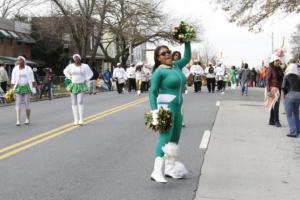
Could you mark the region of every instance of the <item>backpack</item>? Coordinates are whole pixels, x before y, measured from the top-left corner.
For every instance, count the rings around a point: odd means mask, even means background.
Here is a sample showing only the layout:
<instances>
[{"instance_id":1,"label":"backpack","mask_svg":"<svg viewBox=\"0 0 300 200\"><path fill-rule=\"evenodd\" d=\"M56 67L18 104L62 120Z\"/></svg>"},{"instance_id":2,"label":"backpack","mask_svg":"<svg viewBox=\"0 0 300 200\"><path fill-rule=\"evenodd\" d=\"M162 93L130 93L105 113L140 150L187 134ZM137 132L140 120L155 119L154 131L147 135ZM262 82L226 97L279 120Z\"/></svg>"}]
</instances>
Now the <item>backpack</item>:
<instances>
[{"instance_id":1,"label":"backpack","mask_svg":"<svg viewBox=\"0 0 300 200\"><path fill-rule=\"evenodd\" d=\"M210 74L214 73L214 68L211 66L210 66L208 71Z\"/></svg>"}]
</instances>

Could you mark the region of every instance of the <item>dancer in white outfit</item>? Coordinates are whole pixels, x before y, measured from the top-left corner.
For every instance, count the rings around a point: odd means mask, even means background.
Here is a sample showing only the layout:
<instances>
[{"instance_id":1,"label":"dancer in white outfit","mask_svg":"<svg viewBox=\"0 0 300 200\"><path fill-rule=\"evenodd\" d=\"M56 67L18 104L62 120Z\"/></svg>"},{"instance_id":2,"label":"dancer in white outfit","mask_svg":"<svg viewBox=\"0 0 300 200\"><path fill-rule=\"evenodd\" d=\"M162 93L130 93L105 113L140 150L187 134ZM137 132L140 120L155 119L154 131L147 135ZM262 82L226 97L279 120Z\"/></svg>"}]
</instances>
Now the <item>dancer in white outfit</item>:
<instances>
[{"instance_id":1,"label":"dancer in white outfit","mask_svg":"<svg viewBox=\"0 0 300 200\"><path fill-rule=\"evenodd\" d=\"M20 127L20 116L22 105L24 105L26 112L26 117L25 124L29 126L30 120L30 116L31 112L30 105L30 94L32 93L36 94L36 83L34 79L34 75L32 69L27 65L25 65L26 61L26 60L23 56L19 56L17 59L17 63L12 72L11 83L14 91L16 102L15 106L16 112L16 125Z\"/></svg>"},{"instance_id":2,"label":"dancer in white outfit","mask_svg":"<svg viewBox=\"0 0 300 200\"><path fill-rule=\"evenodd\" d=\"M87 84L93 75L93 73L89 66L87 64L81 63L81 59L80 55L74 53L73 58L73 59L75 63L69 64L64 70L64 74L67 78L71 80L71 83L67 86L67 90L71 93L72 104L72 108L74 120L74 125L83 125L83 115L84 107L83 102L84 92L88 90L88 88Z\"/></svg>"}]
</instances>

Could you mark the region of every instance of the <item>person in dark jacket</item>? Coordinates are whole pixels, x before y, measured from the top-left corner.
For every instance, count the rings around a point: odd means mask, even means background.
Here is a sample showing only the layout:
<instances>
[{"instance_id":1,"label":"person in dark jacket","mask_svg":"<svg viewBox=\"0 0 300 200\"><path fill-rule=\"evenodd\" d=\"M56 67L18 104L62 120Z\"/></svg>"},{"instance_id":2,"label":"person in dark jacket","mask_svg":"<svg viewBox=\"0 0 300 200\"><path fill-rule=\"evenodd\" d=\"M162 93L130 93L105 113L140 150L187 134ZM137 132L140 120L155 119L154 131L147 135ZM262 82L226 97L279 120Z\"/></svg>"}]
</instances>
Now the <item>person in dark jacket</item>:
<instances>
[{"instance_id":1,"label":"person in dark jacket","mask_svg":"<svg viewBox=\"0 0 300 200\"><path fill-rule=\"evenodd\" d=\"M91 79L90 80L89 94L91 95L92 94L96 94L96 80L98 79L99 75L98 71L93 67L91 67L91 69L93 73L93 75Z\"/></svg>"},{"instance_id":2,"label":"person in dark jacket","mask_svg":"<svg viewBox=\"0 0 300 200\"><path fill-rule=\"evenodd\" d=\"M241 86L241 93L242 97L244 95L248 96L248 85L250 78L251 72L248 67L248 65L246 62L244 65L244 68L242 69L240 77L242 78L240 78Z\"/></svg>"},{"instance_id":3,"label":"person in dark jacket","mask_svg":"<svg viewBox=\"0 0 300 200\"><path fill-rule=\"evenodd\" d=\"M299 73L297 65L292 63L288 65L286 69L284 79L283 78L282 90L284 94L284 102L287 119L289 127L289 132L288 137L296 137L298 136L300 131L299 122L299 115L300 93L300 82Z\"/></svg>"},{"instance_id":4,"label":"person in dark jacket","mask_svg":"<svg viewBox=\"0 0 300 200\"><path fill-rule=\"evenodd\" d=\"M280 93L284 74L282 68L280 67L281 63L280 57L276 56L277 55L272 55L270 61L269 65L271 65L268 68L266 78L266 85L267 95L270 97L276 95L271 92L272 87L274 87L278 89ZM281 125L279 119L279 111L280 99L280 95L274 106L270 111L269 124L269 125L273 125L276 127L281 127Z\"/></svg>"}]
</instances>

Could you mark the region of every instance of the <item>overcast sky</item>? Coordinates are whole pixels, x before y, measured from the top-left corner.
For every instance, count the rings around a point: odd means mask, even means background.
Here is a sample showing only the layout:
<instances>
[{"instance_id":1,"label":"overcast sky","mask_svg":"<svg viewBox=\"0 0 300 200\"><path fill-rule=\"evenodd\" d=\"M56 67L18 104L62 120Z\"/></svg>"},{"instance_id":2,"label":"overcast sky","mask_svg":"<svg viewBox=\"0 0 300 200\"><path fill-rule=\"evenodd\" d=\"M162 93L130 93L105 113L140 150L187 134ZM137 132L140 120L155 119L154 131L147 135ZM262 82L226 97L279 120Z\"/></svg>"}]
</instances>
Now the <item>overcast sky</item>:
<instances>
[{"instance_id":1,"label":"overcast sky","mask_svg":"<svg viewBox=\"0 0 300 200\"><path fill-rule=\"evenodd\" d=\"M228 23L227 18L227 14L220 10L216 11L216 6L209 4L210 0L165 0L164 11L176 18L181 19L191 19L198 22L203 26L204 30L203 35L199 36L206 43L210 44L218 53L223 52L223 60L225 64L230 64L240 65L241 61L244 60L249 63L251 67L256 67L261 65L262 58L263 59L267 60L271 53L271 35L274 31L274 48L280 47L282 43L283 37L285 37L285 47L289 50L289 42L291 33L295 31L295 27L299 22L299 15L290 15L287 17L273 17L265 24L263 32L257 34L248 32L247 28L238 27L234 24ZM199 44L194 44L193 47L197 48Z\"/></svg>"}]
</instances>

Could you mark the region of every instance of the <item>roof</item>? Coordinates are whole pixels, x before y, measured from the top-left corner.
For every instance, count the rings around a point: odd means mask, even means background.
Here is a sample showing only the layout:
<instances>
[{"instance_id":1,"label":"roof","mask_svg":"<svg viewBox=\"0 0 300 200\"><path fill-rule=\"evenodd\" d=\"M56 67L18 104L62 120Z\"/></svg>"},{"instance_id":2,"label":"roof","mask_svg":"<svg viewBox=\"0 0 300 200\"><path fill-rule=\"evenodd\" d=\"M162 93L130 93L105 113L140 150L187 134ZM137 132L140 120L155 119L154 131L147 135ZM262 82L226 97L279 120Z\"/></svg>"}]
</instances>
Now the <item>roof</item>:
<instances>
[{"instance_id":1,"label":"roof","mask_svg":"<svg viewBox=\"0 0 300 200\"><path fill-rule=\"evenodd\" d=\"M14 65L17 60L17 58L15 57L4 56L0 56L0 63L9 64ZM33 65L37 65L39 64L35 62L30 60L26 60L26 64Z\"/></svg>"},{"instance_id":2,"label":"roof","mask_svg":"<svg viewBox=\"0 0 300 200\"><path fill-rule=\"evenodd\" d=\"M29 44L36 43L36 42L29 34L21 33L13 31L9 31L2 29L0 29L0 38L7 38L11 39L13 38L17 40L19 42L21 42Z\"/></svg>"}]
</instances>

